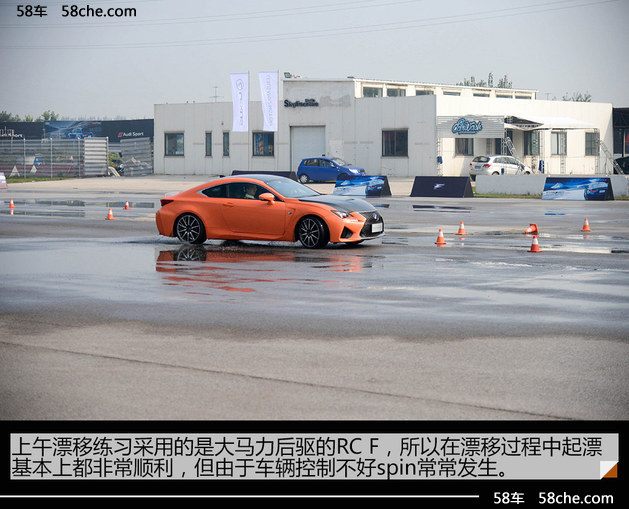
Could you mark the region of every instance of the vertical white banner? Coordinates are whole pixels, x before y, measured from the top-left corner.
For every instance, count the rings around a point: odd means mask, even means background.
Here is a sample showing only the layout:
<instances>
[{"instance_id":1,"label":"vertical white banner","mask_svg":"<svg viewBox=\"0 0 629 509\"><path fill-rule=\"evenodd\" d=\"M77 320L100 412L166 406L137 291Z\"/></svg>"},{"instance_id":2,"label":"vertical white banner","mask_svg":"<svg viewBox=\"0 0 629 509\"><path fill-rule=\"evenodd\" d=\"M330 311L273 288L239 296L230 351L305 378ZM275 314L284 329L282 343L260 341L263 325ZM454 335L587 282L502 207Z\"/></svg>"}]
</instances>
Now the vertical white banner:
<instances>
[{"instance_id":1,"label":"vertical white banner","mask_svg":"<svg viewBox=\"0 0 629 509\"><path fill-rule=\"evenodd\" d=\"M261 101L264 121L263 130L276 132L278 129L278 103L279 99L278 90L278 71L273 72L259 72L259 77L261 96Z\"/></svg>"},{"instance_id":2,"label":"vertical white banner","mask_svg":"<svg viewBox=\"0 0 629 509\"><path fill-rule=\"evenodd\" d=\"M248 73L234 73L230 75L231 79L233 106L233 124L232 131L237 132L248 132L248 118L249 96L249 77Z\"/></svg>"}]
</instances>

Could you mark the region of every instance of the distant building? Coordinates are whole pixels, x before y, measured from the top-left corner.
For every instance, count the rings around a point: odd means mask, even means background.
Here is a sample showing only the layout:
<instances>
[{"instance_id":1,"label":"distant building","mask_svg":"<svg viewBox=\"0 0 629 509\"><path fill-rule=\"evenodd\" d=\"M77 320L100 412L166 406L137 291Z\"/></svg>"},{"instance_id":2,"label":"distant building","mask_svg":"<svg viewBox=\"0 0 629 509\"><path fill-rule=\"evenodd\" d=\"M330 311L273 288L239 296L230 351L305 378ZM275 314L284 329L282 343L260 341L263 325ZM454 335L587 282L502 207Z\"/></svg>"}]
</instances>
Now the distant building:
<instances>
[{"instance_id":1,"label":"distant building","mask_svg":"<svg viewBox=\"0 0 629 509\"><path fill-rule=\"evenodd\" d=\"M612 104L539 100L535 90L506 89L358 79L318 80L299 78L285 78L282 85L283 94L279 102L279 126L277 132L263 131L261 103L251 103L249 110L249 132L232 132L232 102L212 103L155 104L154 173L215 175L228 174L233 170L296 171L300 159L320 155L336 156L366 169L369 174L402 177L440 175L467 176L471 160L477 155L514 154L529 166L553 174L597 174L611 172L610 148L613 144Z\"/></svg>"}]
</instances>

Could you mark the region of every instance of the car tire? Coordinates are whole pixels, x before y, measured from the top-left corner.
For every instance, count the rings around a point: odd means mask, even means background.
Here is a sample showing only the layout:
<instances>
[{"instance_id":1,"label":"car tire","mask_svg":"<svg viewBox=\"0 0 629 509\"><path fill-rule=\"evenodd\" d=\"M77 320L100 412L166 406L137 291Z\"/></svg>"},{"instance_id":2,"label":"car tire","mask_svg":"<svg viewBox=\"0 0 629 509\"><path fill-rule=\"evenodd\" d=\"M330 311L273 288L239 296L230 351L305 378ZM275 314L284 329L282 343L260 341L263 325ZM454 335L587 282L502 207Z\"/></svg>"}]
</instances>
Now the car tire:
<instances>
[{"instance_id":1,"label":"car tire","mask_svg":"<svg viewBox=\"0 0 629 509\"><path fill-rule=\"evenodd\" d=\"M179 217L176 222L174 230L175 234L180 241L189 244L203 244L207 238L203 223L200 218L193 214L186 213Z\"/></svg>"},{"instance_id":2,"label":"car tire","mask_svg":"<svg viewBox=\"0 0 629 509\"><path fill-rule=\"evenodd\" d=\"M319 218L312 216L307 216L300 220L297 227L297 236L302 245L306 248L311 249L320 249L326 246L329 242L329 233L326 223Z\"/></svg>"},{"instance_id":3,"label":"car tire","mask_svg":"<svg viewBox=\"0 0 629 509\"><path fill-rule=\"evenodd\" d=\"M498 175L501 173L497 172L493 172L492 175Z\"/></svg>"},{"instance_id":4,"label":"car tire","mask_svg":"<svg viewBox=\"0 0 629 509\"><path fill-rule=\"evenodd\" d=\"M338 176L338 180L348 180L349 178L348 174L342 173Z\"/></svg>"},{"instance_id":5,"label":"car tire","mask_svg":"<svg viewBox=\"0 0 629 509\"><path fill-rule=\"evenodd\" d=\"M308 175L304 173L302 173L299 177L299 181L303 184L310 182L310 179Z\"/></svg>"}]
</instances>

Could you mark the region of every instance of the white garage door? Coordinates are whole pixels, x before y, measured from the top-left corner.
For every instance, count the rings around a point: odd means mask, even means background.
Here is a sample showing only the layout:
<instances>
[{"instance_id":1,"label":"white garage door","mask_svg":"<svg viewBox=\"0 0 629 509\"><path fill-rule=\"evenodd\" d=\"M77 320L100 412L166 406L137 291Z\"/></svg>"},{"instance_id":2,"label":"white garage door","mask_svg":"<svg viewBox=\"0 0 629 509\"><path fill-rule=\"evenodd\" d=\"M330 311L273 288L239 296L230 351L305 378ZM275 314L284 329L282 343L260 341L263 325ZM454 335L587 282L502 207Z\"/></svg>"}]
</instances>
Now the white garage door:
<instances>
[{"instance_id":1,"label":"white garage door","mask_svg":"<svg viewBox=\"0 0 629 509\"><path fill-rule=\"evenodd\" d=\"M296 172L302 159L312 157L324 155L326 150L325 141L325 126L310 126L308 127L291 127L291 170Z\"/></svg>"}]
</instances>

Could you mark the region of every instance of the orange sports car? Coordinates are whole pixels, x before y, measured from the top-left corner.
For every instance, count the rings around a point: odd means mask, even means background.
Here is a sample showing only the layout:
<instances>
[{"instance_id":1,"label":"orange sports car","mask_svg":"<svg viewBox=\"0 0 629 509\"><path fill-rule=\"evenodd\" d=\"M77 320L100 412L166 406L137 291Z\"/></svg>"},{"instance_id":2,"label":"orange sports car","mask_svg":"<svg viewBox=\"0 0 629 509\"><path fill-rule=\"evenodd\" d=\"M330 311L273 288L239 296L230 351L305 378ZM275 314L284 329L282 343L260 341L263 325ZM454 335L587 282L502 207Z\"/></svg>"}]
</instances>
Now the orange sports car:
<instances>
[{"instance_id":1,"label":"orange sports car","mask_svg":"<svg viewBox=\"0 0 629 509\"><path fill-rule=\"evenodd\" d=\"M300 241L305 248L322 248L330 243L356 243L380 237L384 234L384 222L377 210L367 201L347 196L323 195L306 186L285 177L261 174L224 177L177 194L160 199L162 207L156 212L156 223L160 235L177 238L184 243L200 244L209 239L281 241L293 242Z\"/></svg>"}]
</instances>

